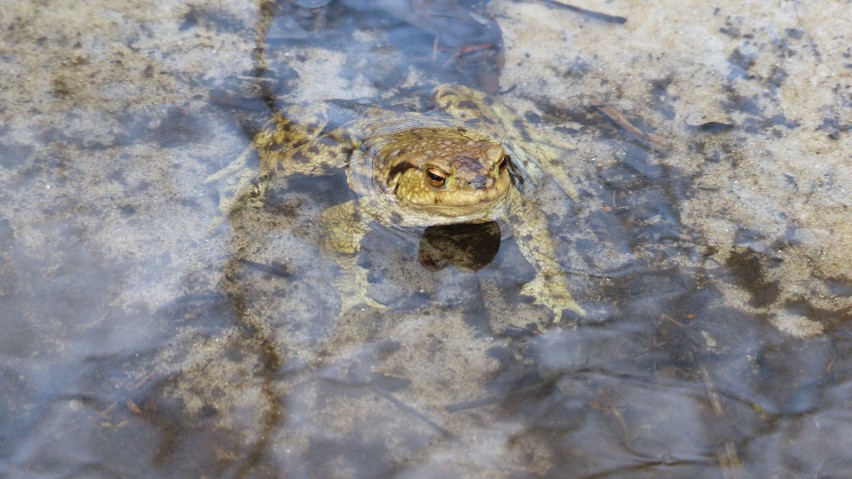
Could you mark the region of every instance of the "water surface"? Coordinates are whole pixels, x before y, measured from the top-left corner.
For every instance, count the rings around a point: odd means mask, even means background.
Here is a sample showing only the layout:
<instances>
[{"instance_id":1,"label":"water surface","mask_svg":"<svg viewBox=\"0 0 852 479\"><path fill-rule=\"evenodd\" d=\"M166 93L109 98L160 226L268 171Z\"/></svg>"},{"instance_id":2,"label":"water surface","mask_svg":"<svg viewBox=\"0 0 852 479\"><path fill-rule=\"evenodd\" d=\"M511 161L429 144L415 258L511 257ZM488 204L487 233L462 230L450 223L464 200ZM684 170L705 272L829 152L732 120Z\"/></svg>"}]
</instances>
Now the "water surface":
<instances>
[{"instance_id":1,"label":"water surface","mask_svg":"<svg viewBox=\"0 0 852 479\"><path fill-rule=\"evenodd\" d=\"M605 13L627 18L623 24L536 2L461 2L482 25L413 21L404 9L370 10L351 2L283 2L261 8L247 3L218 7L59 2L46 10L21 2L3 14L0 175L0 476L14 477L842 477L850 467L850 308L849 145L848 35L841 20L845 2L824 2L818 7L718 1L714 7L660 1L654 9L614 1ZM370 269L370 294L388 308L363 308L339 318L334 263L320 248L315 223L324 209L352 197L342 175L293 178L276 186L265 208L241 210L214 233L207 229L217 213L217 191L201 181L237 156L275 111L292 102L336 100L336 105L421 107L440 82L456 82L491 91L530 124L572 140L577 147L562 158L581 192L576 202L552 192L539 199L559 242L557 255L587 316L565 315L559 323L519 290L535 274L508 233L488 226L455 242L436 229L405 234L377 227L362 243L361 264ZM487 260L457 249L479 237ZM638 130L619 125L614 110Z\"/></svg>"}]
</instances>

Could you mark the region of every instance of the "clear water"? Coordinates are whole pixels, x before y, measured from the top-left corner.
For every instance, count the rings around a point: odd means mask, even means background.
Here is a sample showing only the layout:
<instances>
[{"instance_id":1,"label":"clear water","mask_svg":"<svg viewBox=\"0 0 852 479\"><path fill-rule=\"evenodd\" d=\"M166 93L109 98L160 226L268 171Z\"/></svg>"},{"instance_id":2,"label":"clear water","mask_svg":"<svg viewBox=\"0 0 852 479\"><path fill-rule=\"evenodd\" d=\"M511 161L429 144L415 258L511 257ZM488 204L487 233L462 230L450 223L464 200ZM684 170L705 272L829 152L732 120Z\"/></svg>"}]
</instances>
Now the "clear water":
<instances>
[{"instance_id":1,"label":"clear water","mask_svg":"<svg viewBox=\"0 0 852 479\"><path fill-rule=\"evenodd\" d=\"M361 264L370 270L371 295L388 308L364 308L338 318L335 263L320 250L315 223L323 209L350 198L343 175L297 177L277 185L265 208L240 211L217 233L206 232L216 213L216 193L200 180L234 158L273 111L302 91L313 98L340 79L306 77L287 63L302 55L312 62L318 48L341 53L352 65L341 70L390 94L369 99L380 104L425 97L434 83L453 81L493 89L496 57L488 48L453 64L453 51L434 51L435 35L400 19L404 12L363 10L338 1L315 11L283 3L263 10L254 25L227 11L194 7L160 21L188 43L211 33L259 38L243 43L241 67L175 73L166 40L147 37L138 10L99 16L127 21L127 44L151 59L151 70L118 65L131 79L95 89L74 81L80 70L99 63L104 46L83 34L78 58L53 71L49 100L9 104L3 118L0 229L0 477L845 477L852 466L848 448L852 431L849 309L824 307L815 293L790 300L775 269L800 239L793 231L781 243L743 224L721 262L718 245L685 220L683 204L700 194L700 178L678 163L677 155L625 132L586 102L567 108L518 86L502 96L531 99L520 115L532 123L557 124L580 145L565 161L576 161L580 199L541 197L576 296L590 314L552 323L549 312L518 293L534 274L511 237L490 225L452 241L439 230L404 235L377 227L362 243ZM729 127L722 119L682 139L693 157L716 163L720 156L748 156L749 138L772 133ZM21 19L6 19L7 72L22 89L20 71L42 33L26 31ZM850 296L849 280L828 275L812 290ZM783 316L820 322L817 334L776 327ZM193 86L166 94L149 86L167 76ZM656 83L658 104L646 107L664 117L675 99ZM587 71L578 60L565 74L579 82ZM99 99L125 97L124 110ZM478 255L458 248L476 240ZM736 71L744 62L736 55L728 60ZM48 46L60 41L45 33Z\"/></svg>"}]
</instances>

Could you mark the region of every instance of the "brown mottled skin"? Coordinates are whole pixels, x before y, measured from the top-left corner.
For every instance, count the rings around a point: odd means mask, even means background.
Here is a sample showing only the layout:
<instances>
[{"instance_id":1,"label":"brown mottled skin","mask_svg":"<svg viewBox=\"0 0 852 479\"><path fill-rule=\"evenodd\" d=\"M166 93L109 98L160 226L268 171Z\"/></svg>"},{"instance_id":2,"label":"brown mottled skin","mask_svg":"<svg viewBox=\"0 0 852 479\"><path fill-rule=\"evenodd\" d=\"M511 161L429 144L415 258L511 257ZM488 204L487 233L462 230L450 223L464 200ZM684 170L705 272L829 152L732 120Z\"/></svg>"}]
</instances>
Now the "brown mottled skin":
<instances>
[{"instance_id":1,"label":"brown mottled skin","mask_svg":"<svg viewBox=\"0 0 852 479\"><path fill-rule=\"evenodd\" d=\"M252 143L260 158L260 181L254 194L246 195L256 174L245 166L247 153L207 179L206 183L236 176L237 185L231 189L232 195L223 194L219 208L228 215L246 196L262 202L268 179L295 174L322 175L344 167L350 187L359 198L330 207L322 215L319 224L325 250L334 253L342 271L339 287L342 299L341 314L361 303L383 308L366 294L368 272L357 265L360 243L374 221L384 225L415 227L445 224L496 221L511 225L523 256L535 267L537 274L521 291L552 311L557 322L565 309L581 315L585 313L568 292L566 276L555 257L555 247L543 212L515 186L520 181L533 184L554 180L571 199L577 195L563 168L555 164L551 154L568 145L528 130L513 112L484 94L459 85L440 85L433 94L440 111L429 114L403 113L372 109L339 128L327 129L328 119L323 104L295 106L272 120L269 128L258 133Z\"/></svg>"}]
</instances>

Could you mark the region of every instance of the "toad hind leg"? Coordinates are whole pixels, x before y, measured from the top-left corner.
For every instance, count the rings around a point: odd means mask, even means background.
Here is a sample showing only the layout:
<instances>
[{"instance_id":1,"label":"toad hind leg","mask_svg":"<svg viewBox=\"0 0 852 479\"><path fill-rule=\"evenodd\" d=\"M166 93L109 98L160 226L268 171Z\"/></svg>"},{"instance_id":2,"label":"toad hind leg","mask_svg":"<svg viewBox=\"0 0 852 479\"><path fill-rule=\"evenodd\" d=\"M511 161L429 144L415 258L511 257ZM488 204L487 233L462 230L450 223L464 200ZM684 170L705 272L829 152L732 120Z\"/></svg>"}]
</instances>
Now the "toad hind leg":
<instances>
[{"instance_id":1,"label":"toad hind leg","mask_svg":"<svg viewBox=\"0 0 852 479\"><path fill-rule=\"evenodd\" d=\"M259 154L261 175L284 177L299 174L311 176L322 176L344 167L352 150L360 146L351 123L338 124L340 112L329 110L329 105L322 103L308 103L289 106L282 114L276 115L270 122L270 127L264 129L255 136L253 143Z\"/></svg>"},{"instance_id":2,"label":"toad hind leg","mask_svg":"<svg viewBox=\"0 0 852 479\"><path fill-rule=\"evenodd\" d=\"M270 177L283 177L299 174L317 176L329 174L344 167L351 151L358 146L354 132L348 128L336 128L328 131L329 115L327 107L322 103L293 105L281 114L276 114L254 138L251 144L231 163L205 179L204 184L218 183L220 216L214 222L214 226L220 224L223 218L244 205L262 206ZM256 149L259 161L259 173L250 166L249 158ZM242 203L246 196L249 201Z\"/></svg>"}]
</instances>

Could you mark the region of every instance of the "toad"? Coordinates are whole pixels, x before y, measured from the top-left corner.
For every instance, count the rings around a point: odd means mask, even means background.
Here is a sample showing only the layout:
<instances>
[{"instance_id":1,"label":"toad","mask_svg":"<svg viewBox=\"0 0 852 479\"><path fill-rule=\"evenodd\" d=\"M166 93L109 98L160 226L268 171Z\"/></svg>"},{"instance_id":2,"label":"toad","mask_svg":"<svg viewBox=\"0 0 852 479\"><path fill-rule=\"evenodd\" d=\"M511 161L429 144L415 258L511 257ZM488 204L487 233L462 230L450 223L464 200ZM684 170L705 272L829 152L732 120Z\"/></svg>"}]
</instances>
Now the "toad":
<instances>
[{"instance_id":1,"label":"toad","mask_svg":"<svg viewBox=\"0 0 852 479\"><path fill-rule=\"evenodd\" d=\"M520 290L551 311L557 322L567 309L582 317L584 310L574 301L567 287L567 276L556 257L556 246L546 218L531 194L538 185L554 181L571 200L578 196L563 166L554 155L568 147L564 140L549 138L530 128L507 107L481 92L459 85L440 85L432 93L438 109L425 113L407 113L371 108L344 124L332 125L326 104L296 105L276 116L254 137L251 147L259 156L259 173L247 165L248 151L204 182L209 183L231 178L233 184L221 187L220 208L224 216L249 203L261 204L272 179L294 175L329 175L342 168L356 199L329 207L318 220L323 249L332 254L342 270L337 285L341 295L341 315L361 303L378 308L385 307L367 295L367 270L357 264L361 241L375 224L392 227L413 228L449 224L471 224L495 221L509 226L525 259L536 269L535 277Z\"/></svg>"}]
</instances>

